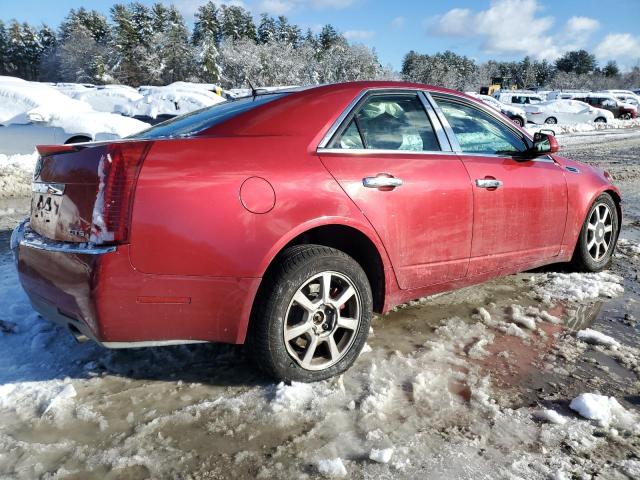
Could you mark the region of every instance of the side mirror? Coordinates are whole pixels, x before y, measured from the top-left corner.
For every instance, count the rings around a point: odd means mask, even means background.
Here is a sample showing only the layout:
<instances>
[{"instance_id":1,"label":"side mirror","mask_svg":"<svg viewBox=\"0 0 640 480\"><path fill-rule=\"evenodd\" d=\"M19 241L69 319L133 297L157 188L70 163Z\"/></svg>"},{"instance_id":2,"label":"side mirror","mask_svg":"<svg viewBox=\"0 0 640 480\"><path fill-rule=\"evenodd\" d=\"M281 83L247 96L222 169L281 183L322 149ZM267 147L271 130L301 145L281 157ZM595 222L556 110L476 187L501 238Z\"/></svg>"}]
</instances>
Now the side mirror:
<instances>
[{"instance_id":1,"label":"side mirror","mask_svg":"<svg viewBox=\"0 0 640 480\"><path fill-rule=\"evenodd\" d=\"M31 112L27 114L28 119L33 123L40 123L45 122L45 120L44 116L40 113L36 112Z\"/></svg>"},{"instance_id":2,"label":"side mirror","mask_svg":"<svg viewBox=\"0 0 640 480\"><path fill-rule=\"evenodd\" d=\"M559 146L556 139L554 135L550 133L536 132L534 135L534 142L532 152L535 156L539 156L558 152Z\"/></svg>"}]
</instances>

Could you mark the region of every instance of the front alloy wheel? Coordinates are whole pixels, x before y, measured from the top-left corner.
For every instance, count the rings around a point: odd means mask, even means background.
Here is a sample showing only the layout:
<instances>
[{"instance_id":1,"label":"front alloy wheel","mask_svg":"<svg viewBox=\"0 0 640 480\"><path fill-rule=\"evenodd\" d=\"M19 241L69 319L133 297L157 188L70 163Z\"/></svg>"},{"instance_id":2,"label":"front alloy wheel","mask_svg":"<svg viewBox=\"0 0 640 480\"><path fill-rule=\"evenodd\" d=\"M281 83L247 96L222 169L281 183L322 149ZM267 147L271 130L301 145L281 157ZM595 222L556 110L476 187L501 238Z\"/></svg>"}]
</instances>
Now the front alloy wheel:
<instances>
[{"instance_id":1,"label":"front alloy wheel","mask_svg":"<svg viewBox=\"0 0 640 480\"><path fill-rule=\"evenodd\" d=\"M311 382L325 379L344 372L356 359L365 343L370 325L373 307L371 288L364 270L354 259L343 252L332 248L316 245L293 246L282 253L275 266L265 278L258 292L252 314L250 329L248 333L247 346L257 365L270 375L280 380Z\"/></svg>"},{"instance_id":2,"label":"front alloy wheel","mask_svg":"<svg viewBox=\"0 0 640 480\"><path fill-rule=\"evenodd\" d=\"M574 268L579 271L596 272L604 269L610 264L618 237L619 227L619 220L617 207L611 196L607 193L602 193L594 202L589 210L580 233L572 261Z\"/></svg>"}]
</instances>

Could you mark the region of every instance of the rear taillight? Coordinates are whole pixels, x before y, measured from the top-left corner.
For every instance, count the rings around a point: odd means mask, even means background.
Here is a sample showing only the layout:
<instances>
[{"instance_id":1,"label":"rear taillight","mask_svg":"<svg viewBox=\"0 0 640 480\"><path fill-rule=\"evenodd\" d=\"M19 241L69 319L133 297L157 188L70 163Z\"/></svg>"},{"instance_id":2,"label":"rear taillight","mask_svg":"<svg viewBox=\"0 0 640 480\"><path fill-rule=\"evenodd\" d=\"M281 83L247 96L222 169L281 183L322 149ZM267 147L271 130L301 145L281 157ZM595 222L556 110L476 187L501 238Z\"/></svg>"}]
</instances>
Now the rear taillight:
<instances>
[{"instance_id":1,"label":"rear taillight","mask_svg":"<svg viewBox=\"0 0 640 480\"><path fill-rule=\"evenodd\" d=\"M99 168L99 185L97 198L94 207L91 239L92 243L119 243L126 242L128 238L133 196L137 179L145 156L150 146L148 142L128 142L126 143L116 143L109 146L105 155L101 158Z\"/></svg>"}]
</instances>

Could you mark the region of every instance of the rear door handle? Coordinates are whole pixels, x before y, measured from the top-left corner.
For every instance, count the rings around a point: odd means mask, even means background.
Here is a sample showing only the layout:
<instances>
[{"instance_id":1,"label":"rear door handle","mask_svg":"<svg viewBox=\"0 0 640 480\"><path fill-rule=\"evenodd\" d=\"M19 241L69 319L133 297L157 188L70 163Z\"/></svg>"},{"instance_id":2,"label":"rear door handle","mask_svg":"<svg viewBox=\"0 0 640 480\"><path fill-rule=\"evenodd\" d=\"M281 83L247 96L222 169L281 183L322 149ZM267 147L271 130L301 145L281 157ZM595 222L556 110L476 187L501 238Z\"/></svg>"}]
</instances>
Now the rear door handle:
<instances>
[{"instance_id":1,"label":"rear door handle","mask_svg":"<svg viewBox=\"0 0 640 480\"><path fill-rule=\"evenodd\" d=\"M394 177L387 174L379 174L374 177L367 177L363 178L362 182L364 187L371 188L383 188L392 189L403 185L403 181L399 178Z\"/></svg>"},{"instance_id":2,"label":"rear door handle","mask_svg":"<svg viewBox=\"0 0 640 480\"><path fill-rule=\"evenodd\" d=\"M499 180L495 179L488 179L484 178L486 179L476 179L475 184L476 182L476 186L480 188L495 189L499 188L503 186L503 182Z\"/></svg>"}]
</instances>

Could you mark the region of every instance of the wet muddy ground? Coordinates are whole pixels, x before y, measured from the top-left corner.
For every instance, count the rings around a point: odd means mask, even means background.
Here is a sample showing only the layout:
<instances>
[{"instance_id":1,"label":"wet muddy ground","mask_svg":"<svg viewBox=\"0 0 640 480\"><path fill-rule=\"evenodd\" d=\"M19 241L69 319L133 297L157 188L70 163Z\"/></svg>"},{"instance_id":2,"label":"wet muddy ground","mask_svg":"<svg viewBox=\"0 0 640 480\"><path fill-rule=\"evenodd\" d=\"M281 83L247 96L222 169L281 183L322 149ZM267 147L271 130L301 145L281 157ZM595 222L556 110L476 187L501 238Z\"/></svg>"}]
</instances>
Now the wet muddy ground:
<instances>
[{"instance_id":1,"label":"wet muddy ground","mask_svg":"<svg viewBox=\"0 0 640 480\"><path fill-rule=\"evenodd\" d=\"M512 479L640 478L640 248L640 131L560 137L564 155L606 168L624 192L623 242L608 274L594 277L557 274L558 267L515 275L463 290L416 301L374 320L369 348L343 377L311 385L276 385L246 361L240 346L200 345L109 352L91 344L77 345L66 332L37 318L17 284L7 246L10 227L25 213L26 200L13 200L0 205L0 478L129 478L311 478L342 475L351 478ZM568 407L572 399L587 391L615 397L622 407L608 421L584 420ZM578 339L575 333L589 327L619 341L619 346L594 345ZM539 416L545 408L557 412L562 420L555 423ZM375 451L392 451L388 463L380 463ZM522 315L535 325L524 329Z\"/></svg>"}]
</instances>

